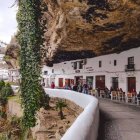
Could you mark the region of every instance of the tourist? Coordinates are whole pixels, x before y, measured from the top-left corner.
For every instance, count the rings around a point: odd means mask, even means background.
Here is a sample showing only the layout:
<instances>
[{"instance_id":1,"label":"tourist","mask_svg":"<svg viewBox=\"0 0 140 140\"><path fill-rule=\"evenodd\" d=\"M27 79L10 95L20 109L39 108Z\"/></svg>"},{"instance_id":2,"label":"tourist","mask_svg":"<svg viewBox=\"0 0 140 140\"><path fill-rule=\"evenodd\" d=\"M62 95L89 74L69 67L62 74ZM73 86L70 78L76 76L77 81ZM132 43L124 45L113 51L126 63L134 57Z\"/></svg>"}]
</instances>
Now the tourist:
<instances>
[{"instance_id":1,"label":"tourist","mask_svg":"<svg viewBox=\"0 0 140 140\"><path fill-rule=\"evenodd\" d=\"M119 90L121 93L124 93L121 87Z\"/></svg>"},{"instance_id":2,"label":"tourist","mask_svg":"<svg viewBox=\"0 0 140 140\"><path fill-rule=\"evenodd\" d=\"M72 89L73 91L77 91L78 89L77 90L77 85L75 84Z\"/></svg>"},{"instance_id":3,"label":"tourist","mask_svg":"<svg viewBox=\"0 0 140 140\"><path fill-rule=\"evenodd\" d=\"M70 85L69 87L67 83L64 87L64 89L70 90L71 89Z\"/></svg>"},{"instance_id":4,"label":"tourist","mask_svg":"<svg viewBox=\"0 0 140 140\"><path fill-rule=\"evenodd\" d=\"M83 90L82 85L80 82L77 88L78 92L82 92L82 88Z\"/></svg>"},{"instance_id":5,"label":"tourist","mask_svg":"<svg viewBox=\"0 0 140 140\"><path fill-rule=\"evenodd\" d=\"M92 88L92 87L89 83L88 88L88 92L91 96Z\"/></svg>"},{"instance_id":6,"label":"tourist","mask_svg":"<svg viewBox=\"0 0 140 140\"><path fill-rule=\"evenodd\" d=\"M108 98L110 98L110 91L106 86L105 88L105 96Z\"/></svg>"},{"instance_id":7,"label":"tourist","mask_svg":"<svg viewBox=\"0 0 140 140\"><path fill-rule=\"evenodd\" d=\"M140 100L140 90L139 93L137 95L138 100Z\"/></svg>"},{"instance_id":8,"label":"tourist","mask_svg":"<svg viewBox=\"0 0 140 140\"><path fill-rule=\"evenodd\" d=\"M88 94L88 86L86 82L83 86L82 94L83 93Z\"/></svg>"},{"instance_id":9,"label":"tourist","mask_svg":"<svg viewBox=\"0 0 140 140\"><path fill-rule=\"evenodd\" d=\"M73 90L74 84L72 82L70 85L70 89Z\"/></svg>"},{"instance_id":10,"label":"tourist","mask_svg":"<svg viewBox=\"0 0 140 140\"><path fill-rule=\"evenodd\" d=\"M100 97L100 87L96 88L98 93L98 97Z\"/></svg>"},{"instance_id":11,"label":"tourist","mask_svg":"<svg viewBox=\"0 0 140 140\"><path fill-rule=\"evenodd\" d=\"M135 96L137 95L137 93L135 89L132 90L132 95Z\"/></svg>"},{"instance_id":12,"label":"tourist","mask_svg":"<svg viewBox=\"0 0 140 140\"><path fill-rule=\"evenodd\" d=\"M51 84L51 88L54 89L55 87L55 85L53 81Z\"/></svg>"}]
</instances>

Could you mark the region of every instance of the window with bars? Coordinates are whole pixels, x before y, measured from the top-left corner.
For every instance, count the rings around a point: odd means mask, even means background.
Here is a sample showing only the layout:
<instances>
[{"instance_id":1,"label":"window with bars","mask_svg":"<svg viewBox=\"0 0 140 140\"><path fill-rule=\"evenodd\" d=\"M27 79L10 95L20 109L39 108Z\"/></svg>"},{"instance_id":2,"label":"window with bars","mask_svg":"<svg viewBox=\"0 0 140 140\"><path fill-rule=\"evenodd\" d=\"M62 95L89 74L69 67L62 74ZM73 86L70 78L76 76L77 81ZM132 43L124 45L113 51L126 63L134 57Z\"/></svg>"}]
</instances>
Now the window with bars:
<instances>
[{"instance_id":1,"label":"window with bars","mask_svg":"<svg viewBox=\"0 0 140 140\"><path fill-rule=\"evenodd\" d=\"M134 57L128 57L128 65L134 64Z\"/></svg>"},{"instance_id":2,"label":"window with bars","mask_svg":"<svg viewBox=\"0 0 140 140\"><path fill-rule=\"evenodd\" d=\"M118 65L117 64L117 60L114 60L114 66Z\"/></svg>"},{"instance_id":3,"label":"window with bars","mask_svg":"<svg viewBox=\"0 0 140 140\"><path fill-rule=\"evenodd\" d=\"M99 67L102 67L102 61L99 61Z\"/></svg>"}]
</instances>

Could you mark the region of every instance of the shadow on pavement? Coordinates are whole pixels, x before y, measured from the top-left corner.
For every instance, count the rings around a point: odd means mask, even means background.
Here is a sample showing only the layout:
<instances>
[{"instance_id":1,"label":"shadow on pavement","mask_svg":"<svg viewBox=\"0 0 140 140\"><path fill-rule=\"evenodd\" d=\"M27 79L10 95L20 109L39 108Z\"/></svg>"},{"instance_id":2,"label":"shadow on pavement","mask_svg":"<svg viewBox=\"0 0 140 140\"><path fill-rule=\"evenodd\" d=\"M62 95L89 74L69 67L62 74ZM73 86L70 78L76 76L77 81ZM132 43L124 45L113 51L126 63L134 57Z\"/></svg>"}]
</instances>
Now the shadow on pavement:
<instances>
[{"instance_id":1,"label":"shadow on pavement","mask_svg":"<svg viewBox=\"0 0 140 140\"><path fill-rule=\"evenodd\" d=\"M102 110L100 108L100 121L98 135L98 139L96 140L121 140L121 138L119 134L118 133L117 125L111 116Z\"/></svg>"}]
</instances>

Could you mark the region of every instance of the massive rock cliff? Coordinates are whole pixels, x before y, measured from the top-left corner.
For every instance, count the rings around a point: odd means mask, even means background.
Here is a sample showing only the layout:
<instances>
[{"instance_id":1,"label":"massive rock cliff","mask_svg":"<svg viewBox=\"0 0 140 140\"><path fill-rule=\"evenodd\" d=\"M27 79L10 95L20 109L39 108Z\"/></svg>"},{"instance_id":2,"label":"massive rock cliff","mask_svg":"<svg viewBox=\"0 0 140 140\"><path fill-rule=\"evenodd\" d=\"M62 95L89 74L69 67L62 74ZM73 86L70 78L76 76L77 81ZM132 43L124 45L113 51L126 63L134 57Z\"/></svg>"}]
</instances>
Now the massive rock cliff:
<instances>
[{"instance_id":1,"label":"massive rock cliff","mask_svg":"<svg viewBox=\"0 0 140 140\"><path fill-rule=\"evenodd\" d=\"M46 57L45 61L49 64L50 61L54 63L59 62L66 60L76 59L80 58L91 57L104 54L123 51L131 48L140 46L140 0L44 0L42 7L42 11L43 15L41 20L44 27L44 46L46 53Z\"/></svg>"},{"instance_id":2,"label":"massive rock cliff","mask_svg":"<svg viewBox=\"0 0 140 140\"><path fill-rule=\"evenodd\" d=\"M15 37L12 37L10 43L7 45L4 59L7 64L9 69L19 69L19 60L20 50L20 46L19 46Z\"/></svg>"}]
</instances>

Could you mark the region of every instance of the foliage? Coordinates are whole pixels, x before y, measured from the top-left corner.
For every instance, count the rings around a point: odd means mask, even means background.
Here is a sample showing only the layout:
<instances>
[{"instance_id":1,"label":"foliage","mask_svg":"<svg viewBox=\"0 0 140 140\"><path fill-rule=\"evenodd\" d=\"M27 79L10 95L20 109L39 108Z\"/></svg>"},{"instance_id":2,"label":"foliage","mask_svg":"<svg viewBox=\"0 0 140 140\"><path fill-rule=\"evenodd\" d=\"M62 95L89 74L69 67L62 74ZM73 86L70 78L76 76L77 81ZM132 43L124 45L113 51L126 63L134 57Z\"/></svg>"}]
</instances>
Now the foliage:
<instances>
[{"instance_id":1,"label":"foliage","mask_svg":"<svg viewBox=\"0 0 140 140\"><path fill-rule=\"evenodd\" d=\"M0 117L2 118L6 118L7 116L6 112L1 110L0 111Z\"/></svg>"},{"instance_id":2,"label":"foliage","mask_svg":"<svg viewBox=\"0 0 140 140\"><path fill-rule=\"evenodd\" d=\"M3 81L0 82L1 83L0 86L1 84L0 97L0 107L1 105L0 112L0 117L5 118L6 118L7 114L6 116L6 106L8 99L8 97L14 94L13 90L12 89L10 84L8 83L4 84L6 83Z\"/></svg>"},{"instance_id":3,"label":"foliage","mask_svg":"<svg viewBox=\"0 0 140 140\"><path fill-rule=\"evenodd\" d=\"M5 94L8 98L8 96L12 96L14 93L14 92L10 84L8 83L7 82L4 88L5 90L3 94Z\"/></svg>"},{"instance_id":4,"label":"foliage","mask_svg":"<svg viewBox=\"0 0 140 140\"><path fill-rule=\"evenodd\" d=\"M17 116L13 116L11 117L10 117L6 120L3 122L2 123L0 127L1 127L1 131L2 133L0 135L0 140L23 140L21 139L26 140L22 138L23 130L22 132L21 118L15 117ZM32 137L30 136L29 136L30 138Z\"/></svg>"},{"instance_id":5,"label":"foliage","mask_svg":"<svg viewBox=\"0 0 140 140\"><path fill-rule=\"evenodd\" d=\"M56 109L59 109L59 114L61 119L64 119L63 110L64 107L67 107L66 101L65 103L63 100L58 100L56 103Z\"/></svg>"},{"instance_id":6,"label":"foliage","mask_svg":"<svg viewBox=\"0 0 140 140\"><path fill-rule=\"evenodd\" d=\"M41 66L41 58L40 53L42 41L41 36L43 32L42 31L39 20L41 16L41 11L40 9L41 1L37 0L20 0L18 4L19 4L19 7L17 15L18 27L19 31L17 35L19 45L21 46L20 55L20 63L21 83L21 89L22 105L24 110L23 115L23 124L25 128L25 129L29 129L30 127L34 127L36 122L36 112L42 105L42 101L40 100L44 98L42 97L46 97L41 85L40 79L41 69L40 64Z\"/></svg>"},{"instance_id":7,"label":"foliage","mask_svg":"<svg viewBox=\"0 0 140 140\"><path fill-rule=\"evenodd\" d=\"M0 82L0 91L5 85L5 83L2 79Z\"/></svg>"},{"instance_id":8,"label":"foliage","mask_svg":"<svg viewBox=\"0 0 140 140\"><path fill-rule=\"evenodd\" d=\"M7 103L7 95L5 94L6 92L6 85L4 81L0 81L0 104L1 106L5 106ZM2 115L3 110L1 113Z\"/></svg>"},{"instance_id":9,"label":"foliage","mask_svg":"<svg viewBox=\"0 0 140 140\"><path fill-rule=\"evenodd\" d=\"M11 140L9 139L7 134L0 134L0 140Z\"/></svg>"},{"instance_id":10,"label":"foliage","mask_svg":"<svg viewBox=\"0 0 140 140\"><path fill-rule=\"evenodd\" d=\"M40 101L41 99L40 106L41 107L45 107L43 108L47 110L48 108L49 110L50 105L49 107L50 98L48 94L46 94L43 88L41 88L42 91L41 94L42 92L41 96Z\"/></svg>"}]
</instances>

